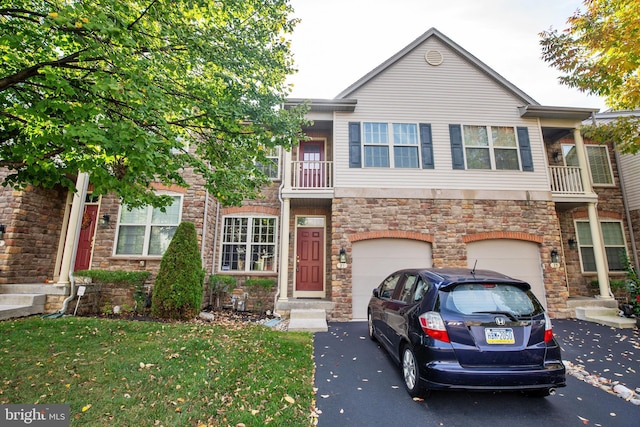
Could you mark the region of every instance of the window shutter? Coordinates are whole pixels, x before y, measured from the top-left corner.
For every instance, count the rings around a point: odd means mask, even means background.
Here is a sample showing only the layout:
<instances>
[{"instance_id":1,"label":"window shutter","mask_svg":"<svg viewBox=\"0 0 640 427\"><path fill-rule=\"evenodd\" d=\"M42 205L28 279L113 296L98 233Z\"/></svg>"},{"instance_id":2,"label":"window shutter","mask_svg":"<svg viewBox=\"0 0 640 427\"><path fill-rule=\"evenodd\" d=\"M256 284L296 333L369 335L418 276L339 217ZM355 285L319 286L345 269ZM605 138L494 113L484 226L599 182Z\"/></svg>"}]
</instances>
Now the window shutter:
<instances>
[{"instance_id":1,"label":"window shutter","mask_svg":"<svg viewBox=\"0 0 640 427\"><path fill-rule=\"evenodd\" d=\"M464 158L462 138L461 125L457 125L450 124L449 129L451 146L452 160L452 169L460 169L464 170Z\"/></svg>"},{"instance_id":2,"label":"window shutter","mask_svg":"<svg viewBox=\"0 0 640 427\"><path fill-rule=\"evenodd\" d=\"M517 133L520 152L522 163L522 167L523 171L528 171L533 172L534 170L529 136L527 127L517 127Z\"/></svg>"},{"instance_id":3,"label":"window shutter","mask_svg":"<svg viewBox=\"0 0 640 427\"><path fill-rule=\"evenodd\" d=\"M360 122L349 122L349 168L361 168L361 139Z\"/></svg>"},{"instance_id":4,"label":"window shutter","mask_svg":"<svg viewBox=\"0 0 640 427\"><path fill-rule=\"evenodd\" d=\"M419 128L421 145L422 159L422 169L434 169L433 146L431 128L431 124L426 124L420 123Z\"/></svg>"}]
</instances>

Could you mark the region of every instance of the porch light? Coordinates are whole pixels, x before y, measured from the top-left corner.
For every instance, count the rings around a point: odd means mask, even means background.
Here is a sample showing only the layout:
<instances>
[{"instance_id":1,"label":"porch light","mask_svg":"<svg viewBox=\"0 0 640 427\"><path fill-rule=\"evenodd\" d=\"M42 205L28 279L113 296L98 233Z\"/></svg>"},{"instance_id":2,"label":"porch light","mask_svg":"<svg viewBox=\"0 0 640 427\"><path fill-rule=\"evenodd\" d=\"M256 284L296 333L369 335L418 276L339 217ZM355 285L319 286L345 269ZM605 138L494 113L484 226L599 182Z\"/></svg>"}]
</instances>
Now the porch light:
<instances>
[{"instance_id":1,"label":"porch light","mask_svg":"<svg viewBox=\"0 0 640 427\"><path fill-rule=\"evenodd\" d=\"M100 224L102 225L100 226L108 226L110 221L110 217L108 214L104 214L101 218Z\"/></svg>"},{"instance_id":2,"label":"porch light","mask_svg":"<svg viewBox=\"0 0 640 427\"><path fill-rule=\"evenodd\" d=\"M6 226L2 224L1 226L0 224L0 240L4 239L3 238L3 235L6 231Z\"/></svg>"},{"instance_id":3,"label":"porch light","mask_svg":"<svg viewBox=\"0 0 640 427\"><path fill-rule=\"evenodd\" d=\"M347 257L346 252L343 247L342 249L341 247L339 255L339 262L342 263L346 263L347 261Z\"/></svg>"},{"instance_id":4,"label":"porch light","mask_svg":"<svg viewBox=\"0 0 640 427\"><path fill-rule=\"evenodd\" d=\"M569 248L573 250L577 248L577 242L574 237L570 237L568 240L568 242Z\"/></svg>"},{"instance_id":5,"label":"porch light","mask_svg":"<svg viewBox=\"0 0 640 427\"><path fill-rule=\"evenodd\" d=\"M561 159L561 156L560 151L554 151L552 155L553 155L553 159L555 163L560 163Z\"/></svg>"},{"instance_id":6,"label":"porch light","mask_svg":"<svg viewBox=\"0 0 640 427\"><path fill-rule=\"evenodd\" d=\"M560 260L559 259L559 255L557 249L553 248L550 254L551 256L551 263L557 264Z\"/></svg>"}]
</instances>

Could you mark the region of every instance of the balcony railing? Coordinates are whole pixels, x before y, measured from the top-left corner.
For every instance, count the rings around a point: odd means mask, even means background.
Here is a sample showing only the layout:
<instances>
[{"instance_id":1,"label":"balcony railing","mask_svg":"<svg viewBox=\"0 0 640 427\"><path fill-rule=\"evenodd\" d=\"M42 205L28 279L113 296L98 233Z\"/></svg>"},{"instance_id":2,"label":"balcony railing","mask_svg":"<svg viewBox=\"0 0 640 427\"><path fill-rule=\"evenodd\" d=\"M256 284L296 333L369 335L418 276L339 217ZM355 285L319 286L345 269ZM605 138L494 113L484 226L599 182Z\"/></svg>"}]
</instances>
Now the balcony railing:
<instances>
[{"instance_id":1,"label":"balcony railing","mask_svg":"<svg viewBox=\"0 0 640 427\"><path fill-rule=\"evenodd\" d=\"M584 194L584 190L579 167L555 166L549 166L551 182L551 189L553 193L564 194Z\"/></svg>"},{"instance_id":2,"label":"balcony railing","mask_svg":"<svg viewBox=\"0 0 640 427\"><path fill-rule=\"evenodd\" d=\"M317 190L333 189L333 161L291 161L292 165L291 169L292 173L291 185L292 189Z\"/></svg>"}]
</instances>

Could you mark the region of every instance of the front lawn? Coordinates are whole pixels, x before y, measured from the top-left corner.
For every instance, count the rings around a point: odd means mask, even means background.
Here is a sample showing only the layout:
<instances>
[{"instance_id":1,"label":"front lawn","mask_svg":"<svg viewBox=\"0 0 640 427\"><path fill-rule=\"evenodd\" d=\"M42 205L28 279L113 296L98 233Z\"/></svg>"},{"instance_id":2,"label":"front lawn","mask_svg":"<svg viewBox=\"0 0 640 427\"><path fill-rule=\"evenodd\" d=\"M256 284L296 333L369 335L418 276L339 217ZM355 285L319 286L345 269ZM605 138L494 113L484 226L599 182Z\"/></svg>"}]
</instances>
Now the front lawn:
<instances>
[{"instance_id":1,"label":"front lawn","mask_svg":"<svg viewBox=\"0 0 640 427\"><path fill-rule=\"evenodd\" d=\"M302 426L314 425L313 356L312 335L308 333L280 332L255 323L212 324L200 323L169 323L72 317L49 319L31 318L0 322L1 351L0 364L0 404L69 404L71 426L222 426L242 424L249 426L275 425Z\"/></svg>"}]
</instances>

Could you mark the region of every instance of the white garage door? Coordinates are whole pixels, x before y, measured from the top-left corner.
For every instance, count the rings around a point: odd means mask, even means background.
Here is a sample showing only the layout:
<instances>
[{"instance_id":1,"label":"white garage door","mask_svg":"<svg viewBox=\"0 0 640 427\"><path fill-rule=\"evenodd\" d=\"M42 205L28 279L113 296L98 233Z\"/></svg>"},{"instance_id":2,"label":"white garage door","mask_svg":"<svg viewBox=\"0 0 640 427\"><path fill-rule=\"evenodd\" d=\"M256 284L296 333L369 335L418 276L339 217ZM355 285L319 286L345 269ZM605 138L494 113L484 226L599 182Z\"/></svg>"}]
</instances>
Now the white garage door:
<instances>
[{"instance_id":1,"label":"white garage door","mask_svg":"<svg viewBox=\"0 0 640 427\"><path fill-rule=\"evenodd\" d=\"M352 304L353 320L366 320L367 305L374 289L390 274L397 270L405 268L426 268L432 266L432 258L431 245L425 242L401 239L375 239L355 242L352 249L353 266L352 271Z\"/></svg>"},{"instance_id":2,"label":"white garage door","mask_svg":"<svg viewBox=\"0 0 640 427\"><path fill-rule=\"evenodd\" d=\"M499 239L474 242L470 243L467 248L468 265L471 269L477 261L476 269L484 269L493 270L501 273L527 282L531 285L533 292L546 309L546 296L544 288L543 275L541 265L539 247L537 243L515 240Z\"/></svg>"}]
</instances>

